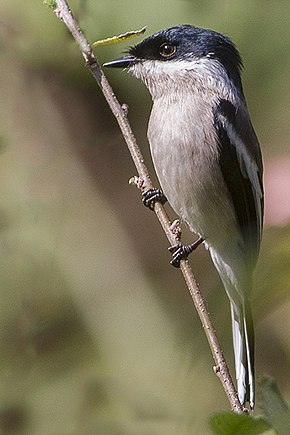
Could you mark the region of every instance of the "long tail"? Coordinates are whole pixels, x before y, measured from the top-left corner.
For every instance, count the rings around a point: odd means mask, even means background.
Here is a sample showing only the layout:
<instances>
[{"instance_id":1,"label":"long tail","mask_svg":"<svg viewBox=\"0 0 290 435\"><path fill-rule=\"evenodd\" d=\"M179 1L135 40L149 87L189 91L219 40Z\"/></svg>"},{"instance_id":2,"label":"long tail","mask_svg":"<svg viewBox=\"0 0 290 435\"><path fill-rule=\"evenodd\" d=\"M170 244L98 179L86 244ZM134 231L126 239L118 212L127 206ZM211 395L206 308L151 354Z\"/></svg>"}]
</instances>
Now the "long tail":
<instances>
[{"instance_id":1,"label":"long tail","mask_svg":"<svg viewBox=\"0 0 290 435\"><path fill-rule=\"evenodd\" d=\"M250 303L247 301L242 305L237 305L231 300L232 327L236 375L239 400L243 406L247 400L249 403L252 410L254 408L255 396L255 386L254 363L254 333L252 316Z\"/></svg>"},{"instance_id":2,"label":"long tail","mask_svg":"<svg viewBox=\"0 0 290 435\"><path fill-rule=\"evenodd\" d=\"M255 396L254 356L254 333L252 316L250 303L247 297L251 289L251 277L248 272L247 279L243 278L243 274L240 274L240 284L238 287L238 281L234 272L235 269L239 270L239 264L234 267L230 267L214 249L210 247L210 252L215 266L218 271L227 293L230 300L231 307L233 340L237 385L239 400L243 406L248 401L252 409L254 408Z\"/></svg>"}]
</instances>

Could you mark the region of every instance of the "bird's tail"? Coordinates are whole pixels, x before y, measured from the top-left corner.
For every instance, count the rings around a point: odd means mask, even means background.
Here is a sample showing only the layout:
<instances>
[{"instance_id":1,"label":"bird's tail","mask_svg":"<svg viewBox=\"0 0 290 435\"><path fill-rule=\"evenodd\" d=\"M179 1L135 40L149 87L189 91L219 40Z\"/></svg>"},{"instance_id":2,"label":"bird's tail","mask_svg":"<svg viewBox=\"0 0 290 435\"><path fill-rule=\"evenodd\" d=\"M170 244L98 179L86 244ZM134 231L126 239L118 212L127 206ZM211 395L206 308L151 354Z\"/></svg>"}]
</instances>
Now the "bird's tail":
<instances>
[{"instance_id":1,"label":"bird's tail","mask_svg":"<svg viewBox=\"0 0 290 435\"><path fill-rule=\"evenodd\" d=\"M238 280L233 272L234 268L231 268L213 248L210 251L215 266L219 273L230 301L231 307L233 340L238 396L242 406L248 401L252 410L254 406L255 396L254 356L254 333L252 315L250 303L248 297L252 285L250 273L245 274L239 273L240 279ZM234 269L239 270L239 264ZM243 275L247 275L247 279L243 278Z\"/></svg>"},{"instance_id":2,"label":"bird's tail","mask_svg":"<svg viewBox=\"0 0 290 435\"><path fill-rule=\"evenodd\" d=\"M254 406L255 396L254 354L254 333L252 316L250 303L247 301L241 305L236 305L236 303L232 301L231 302L232 327L235 363L237 385L239 400L243 406L247 400L249 403L252 410Z\"/></svg>"}]
</instances>

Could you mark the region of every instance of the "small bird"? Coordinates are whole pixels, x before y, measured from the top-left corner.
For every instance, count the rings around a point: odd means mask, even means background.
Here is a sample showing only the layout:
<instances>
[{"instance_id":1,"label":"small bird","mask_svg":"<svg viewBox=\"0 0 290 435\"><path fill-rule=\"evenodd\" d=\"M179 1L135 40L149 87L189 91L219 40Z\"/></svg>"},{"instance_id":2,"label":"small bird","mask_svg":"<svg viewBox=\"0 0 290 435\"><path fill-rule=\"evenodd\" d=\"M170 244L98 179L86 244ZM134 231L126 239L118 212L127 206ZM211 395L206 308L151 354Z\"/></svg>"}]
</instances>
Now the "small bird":
<instances>
[{"instance_id":1,"label":"small bird","mask_svg":"<svg viewBox=\"0 0 290 435\"><path fill-rule=\"evenodd\" d=\"M173 247L173 264L178 265L181 258L185 257L202 242L209 250L213 262L220 276L230 301L237 387L239 399L243 406L247 402L254 408L255 392L254 355L254 332L250 301L253 273L259 253L263 223L263 185L262 178L263 168L260 146L249 116L241 80L242 60L236 47L227 36L211 30L187 25L178 25L158 32L129 49L124 57L108 62L103 66L125 68L136 77L142 80L150 92L153 102L148 128L148 138L154 165L162 189L168 201L177 214L199 238L193 245ZM155 199L160 197L155 191Z\"/></svg>"}]
</instances>

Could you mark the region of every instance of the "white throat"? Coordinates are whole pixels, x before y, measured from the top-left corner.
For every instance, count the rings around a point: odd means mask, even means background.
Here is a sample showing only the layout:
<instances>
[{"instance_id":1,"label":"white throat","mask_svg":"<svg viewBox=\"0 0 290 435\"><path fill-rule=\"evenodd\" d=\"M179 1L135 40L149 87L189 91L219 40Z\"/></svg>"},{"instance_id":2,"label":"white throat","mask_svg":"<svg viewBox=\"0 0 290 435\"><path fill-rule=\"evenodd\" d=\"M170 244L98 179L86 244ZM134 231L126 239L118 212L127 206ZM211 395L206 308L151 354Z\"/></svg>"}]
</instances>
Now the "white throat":
<instances>
[{"instance_id":1,"label":"white throat","mask_svg":"<svg viewBox=\"0 0 290 435\"><path fill-rule=\"evenodd\" d=\"M153 101L164 96L175 99L182 95L194 92L195 93L207 94L212 93L228 99L232 101L236 99L234 87L222 65L216 60L208 58L199 58L189 60L188 59L171 61L149 60L145 60L138 63L129 68L129 72L139 79L143 81L151 94Z\"/></svg>"}]
</instances>

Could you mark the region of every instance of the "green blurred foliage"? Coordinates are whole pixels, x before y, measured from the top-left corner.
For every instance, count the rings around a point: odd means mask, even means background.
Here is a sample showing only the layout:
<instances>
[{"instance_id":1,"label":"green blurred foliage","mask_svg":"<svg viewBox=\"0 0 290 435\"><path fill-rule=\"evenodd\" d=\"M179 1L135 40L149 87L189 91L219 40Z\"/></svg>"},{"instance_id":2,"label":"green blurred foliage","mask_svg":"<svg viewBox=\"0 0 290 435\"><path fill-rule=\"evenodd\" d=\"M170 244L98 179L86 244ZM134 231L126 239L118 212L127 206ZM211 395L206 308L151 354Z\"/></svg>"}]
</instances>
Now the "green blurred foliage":
<instances>
[{"instance_id":1,"label":"green blurred foliage","mask_svg":"<svg viewBox=\"0 0 290 435\"><path fill-rule=\"evenodd\" d=\"M117 434L134 435L209 434L207 418L213 412L229 408L222 389L211 368L213 362L198 319L179 273L169 267L165 239L153 215L141 207L139 195L127 182L135 171L115 122L71 37L65 27L41 1L2 0L0 6L0 98L0 195L0 270L1 288L0 323L0 433L27 435ZM177 0L136 2L132 0L74 1L70 4L91 42L147 25L149 34L164 27L185 22L216 29L233 37L244 58L244 86L253 120L263 146L266 162L273 158L289 159L289 102L290 4L288 0L192 1ZM285 397L289 400L290 324L290 226L286 221L284 226L266 228L253 296L253 306L257 334L257 374L267 372L276 377ZM190 259L204 292L226 355L232 367L232 349L228 301L206 252L202 249ZM147 92L141 84L124 73L112 71L107 73L120 100L129 104L129 116L146 158L150 162L146 141L146 126L151 103ZM97 53L101 63L117 56L127 47L123 45L98 48ZM183 238L192 240L192 236L185 230Z\"/></svg>"},{"instance_id":2,"label":"green blurred foliage","mask_svg":"<svg viewBox=\"0 0 290 435\"><path fill-rule=\"evenodd\" d=\"M263 434L271 428L264 418L260 417L253 417L249 415L245 414L238 414L231 412L220 412L210 417L210 426L212 430L215 435L258 435Z\"/></svg>"},{"instance_id":3,"label":"green blurred foliage","mask_svg":"<svg viewBox=\"0 0 290 435\"><path fill-rule=\"evenodd\" d=\"M265 416L260 416L256 417L249 414L239 414L232 412L219 412L210 416L209 423L212 432L216 435L257 435L261 434L268 435L288 435L290 427L290 410L279 390L277 384L272 378L264 377L260 383L260 387L261 405Z\"/></svg>"},{"instance_id":4,"label":"green blurred foliage","mask_svg":"<svg viewBox=\"0 0 290 435\"><path fill-rule=\"evenodd\" d=\"M277 435L285 435L289 434L290 422L290 410L287 404L281 394L276 383L273 379L269 378L264 378L261 382L261 392L262 406L265 414L269 422Z\"/></svg>"}]
</instances>

